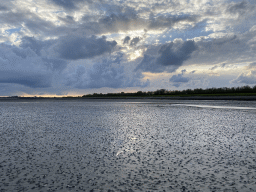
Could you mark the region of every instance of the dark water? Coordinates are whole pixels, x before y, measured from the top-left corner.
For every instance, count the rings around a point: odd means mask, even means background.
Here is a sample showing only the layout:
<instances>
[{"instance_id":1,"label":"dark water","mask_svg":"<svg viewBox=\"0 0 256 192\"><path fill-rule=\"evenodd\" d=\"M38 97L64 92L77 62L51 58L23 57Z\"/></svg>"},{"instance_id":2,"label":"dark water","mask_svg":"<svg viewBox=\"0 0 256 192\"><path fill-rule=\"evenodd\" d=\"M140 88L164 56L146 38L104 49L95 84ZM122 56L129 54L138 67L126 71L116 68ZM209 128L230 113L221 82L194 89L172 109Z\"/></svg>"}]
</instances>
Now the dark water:
<instances>
[{"instance_id":1,"label":"dark water","mask_svg":"<svg viewBox=\"0 0 256 192\"><path fill-rule=\"evenodd\" d=\"M0 102L0 191L139 191L256 191L256 102L236 101L181 101L123 102L99 101L95 102L67 101L52 101L48 102Z\"/></svg>"}]
</instances>

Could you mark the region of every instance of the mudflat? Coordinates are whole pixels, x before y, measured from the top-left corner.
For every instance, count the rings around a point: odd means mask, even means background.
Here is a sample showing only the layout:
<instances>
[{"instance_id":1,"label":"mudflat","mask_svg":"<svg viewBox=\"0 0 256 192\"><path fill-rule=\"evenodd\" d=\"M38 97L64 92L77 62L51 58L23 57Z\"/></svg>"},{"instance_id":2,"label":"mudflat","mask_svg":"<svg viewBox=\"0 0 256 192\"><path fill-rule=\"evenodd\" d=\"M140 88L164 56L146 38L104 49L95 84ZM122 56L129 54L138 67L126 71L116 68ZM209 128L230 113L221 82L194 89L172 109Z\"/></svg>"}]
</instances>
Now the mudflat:
<instances>
[{"instance_id":1,"label":"mudflat","mask_svg":"<svg viewBox=\"0 0 256 192\"><path fill-rule=\"evenodd\" d=\"M39 100L0 102L0 191L205 191L254 191L256 187L256 168L255 164L256 134L255 124L256 106L256 101L242 101L206 100L198 101L188 100L184 101L176 100L142 100L135 100L49 100L39 101Z\"/></svg>"}]
</instances>

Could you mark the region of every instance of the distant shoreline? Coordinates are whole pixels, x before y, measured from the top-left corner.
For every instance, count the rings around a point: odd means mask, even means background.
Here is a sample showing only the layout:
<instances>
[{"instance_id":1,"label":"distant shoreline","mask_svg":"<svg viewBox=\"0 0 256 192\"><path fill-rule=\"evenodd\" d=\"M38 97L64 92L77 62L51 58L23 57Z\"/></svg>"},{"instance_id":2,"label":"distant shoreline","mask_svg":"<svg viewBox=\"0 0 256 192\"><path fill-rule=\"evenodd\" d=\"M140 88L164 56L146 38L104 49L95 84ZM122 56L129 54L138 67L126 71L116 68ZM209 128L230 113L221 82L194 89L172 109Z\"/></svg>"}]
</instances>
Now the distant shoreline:
<instances>
[{"instance_id":1,"label":"distant shoreline","mask_svg":"<svg viewBox=\"0 0 256 192\"><path fill-rule=\"evenodd\" d=\"M86 99L135 99L148 100L146 99L153 100L256 100L256 96L171 96L169 97L163 96L161 97L105 97L101 97L83 98Z\"/></svg>"},{"instance_id":2,"label":"distant shoreline","mask_svg":"<svg viewBox=\"0 0 256 192\"><path fill-rule=\"evenodd\" d=\"M252 101L256 101L256 96L170 96L150 97L138 97L134 96L130 97L129 96L125 97L62 97L58 98L58 97L53 98L47 97L14 97L16 98L10 97L0 97L0 102L15 101L27 101L25 102L34 101L69 101L73 100L78 101L102 100L119 100L117 101L124 100L151 100L237 100Z\"/></svg>"}]
</instances>

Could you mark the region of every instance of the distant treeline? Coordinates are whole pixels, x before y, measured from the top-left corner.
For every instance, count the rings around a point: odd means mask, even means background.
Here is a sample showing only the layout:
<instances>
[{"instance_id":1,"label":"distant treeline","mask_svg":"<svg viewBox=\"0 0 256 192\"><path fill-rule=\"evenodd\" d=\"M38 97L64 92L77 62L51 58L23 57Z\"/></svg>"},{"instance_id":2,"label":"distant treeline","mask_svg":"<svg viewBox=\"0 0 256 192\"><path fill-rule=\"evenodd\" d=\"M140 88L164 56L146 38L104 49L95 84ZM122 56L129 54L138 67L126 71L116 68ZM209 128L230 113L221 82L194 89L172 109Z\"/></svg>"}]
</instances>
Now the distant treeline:
<instances>
[{"instance_id":1,"label":"distant treeline","mask_svg":"<svg viewBox=\"0 0 256 192\"><path fill-rule=\"evenodd\" d=\"M221 88L211 88L203 89L199 88L195 89L188 89L180 91L178 90L170 91L172 90L161 89L154 91L150 91L146 92L140 91L133 93L123 93L125 92L117 93L106 93L108 94L97 93L85 95L81 96L84 97L114 97L133 96L169 96L188 95L227 95L225 94L231 95L247 93L249 94L251 93L255 93L256 95L256 86L252 87L248 86L244 86L240 87L235 87L229 88L225 87Z\"/></svg>"}]
</instances>

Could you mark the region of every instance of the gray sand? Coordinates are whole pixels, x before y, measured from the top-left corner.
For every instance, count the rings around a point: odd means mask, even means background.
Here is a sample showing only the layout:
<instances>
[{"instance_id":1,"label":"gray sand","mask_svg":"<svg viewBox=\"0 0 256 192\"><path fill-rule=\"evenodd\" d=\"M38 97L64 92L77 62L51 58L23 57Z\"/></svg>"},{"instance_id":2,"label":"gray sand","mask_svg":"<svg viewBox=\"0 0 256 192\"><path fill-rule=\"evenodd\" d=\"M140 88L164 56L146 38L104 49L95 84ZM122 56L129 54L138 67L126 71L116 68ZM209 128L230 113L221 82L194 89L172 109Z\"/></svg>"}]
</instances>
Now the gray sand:
<instances>
[{"instance_id":1,"label":"gray sand","mask_svg":"<svg viewBox=\"0 0 256 192\"><path fill-rule=\"evenodd\" d=\"M54 102L0 102L0 191L138 191L256 191L256 133L255 120L256 110L227 108L210 108L176 105L180 101L174 103L158 101L154 102L109 102L105 101L87 102ZM200 102L185 101L181 104L242 107L256 107L255 102L222 101Z\"/></svg>"}]
</instances>

